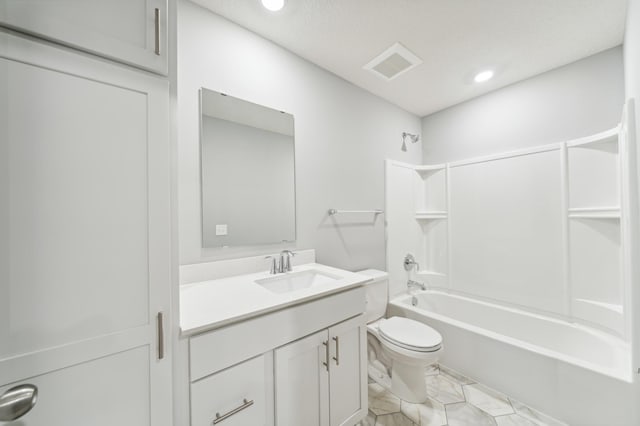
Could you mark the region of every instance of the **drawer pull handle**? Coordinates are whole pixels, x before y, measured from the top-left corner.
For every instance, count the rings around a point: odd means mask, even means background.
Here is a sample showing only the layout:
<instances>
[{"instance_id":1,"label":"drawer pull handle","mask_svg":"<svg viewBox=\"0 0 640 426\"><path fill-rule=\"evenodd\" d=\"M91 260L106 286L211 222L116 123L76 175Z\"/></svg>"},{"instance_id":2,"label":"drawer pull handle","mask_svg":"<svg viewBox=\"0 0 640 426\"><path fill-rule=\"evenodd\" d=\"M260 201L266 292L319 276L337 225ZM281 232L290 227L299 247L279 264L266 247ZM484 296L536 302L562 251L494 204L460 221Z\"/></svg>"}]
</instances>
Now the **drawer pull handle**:
<instances>
[{"instance_id":1,"label":"drawer pull handle","mask_svg":"<svg viewBox=\"0 0 640 426\"><path fill-rule=\"evenodd\" d=\"M336 346L336 356L332 358L335 361L337 366L339 366L339 338L340 337L336 336L332 338L335 342Z\"/></svg>"},{"instance_id":2,"label":"drawer pull handle","mask_svg":"<svg viewBox=\"0 0 640 426\"><path fill-rule=\"evenodd\" d=\"M242 405L230 411L223 415L216 413L216 417L213 421L213 425L215 425L230 417L247 408L253 405L254 404L254 400L249 401L245 398Z\"/></svg>"}]
</instances>

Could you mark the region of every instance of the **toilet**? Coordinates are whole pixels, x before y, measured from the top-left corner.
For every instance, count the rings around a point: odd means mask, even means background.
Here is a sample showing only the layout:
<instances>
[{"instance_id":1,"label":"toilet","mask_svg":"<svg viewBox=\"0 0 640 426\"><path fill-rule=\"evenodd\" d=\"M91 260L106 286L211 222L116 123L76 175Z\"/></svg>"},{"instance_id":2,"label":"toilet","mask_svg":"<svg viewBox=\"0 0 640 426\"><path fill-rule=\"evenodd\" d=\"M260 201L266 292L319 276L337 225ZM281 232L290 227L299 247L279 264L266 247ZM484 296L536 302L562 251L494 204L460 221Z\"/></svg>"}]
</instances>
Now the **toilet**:
<instances>
[{"instance_id":1,"label":"toilet","mask_svg":"<svg viewBox=\"0 0 640 426\"><path fill-rule=\"evenodd\" d=\"M366 311L368 351L368 369L369 377L403 400L414 403L423 403L427 398L425 375L425 367L437 362L443 347L442 337L437 331L425 324L408 318L400 317L384 318L388 300L388 273L381 271L370 269L357 272L373 279L366 286Z\"/></svg>"}]
</instances>

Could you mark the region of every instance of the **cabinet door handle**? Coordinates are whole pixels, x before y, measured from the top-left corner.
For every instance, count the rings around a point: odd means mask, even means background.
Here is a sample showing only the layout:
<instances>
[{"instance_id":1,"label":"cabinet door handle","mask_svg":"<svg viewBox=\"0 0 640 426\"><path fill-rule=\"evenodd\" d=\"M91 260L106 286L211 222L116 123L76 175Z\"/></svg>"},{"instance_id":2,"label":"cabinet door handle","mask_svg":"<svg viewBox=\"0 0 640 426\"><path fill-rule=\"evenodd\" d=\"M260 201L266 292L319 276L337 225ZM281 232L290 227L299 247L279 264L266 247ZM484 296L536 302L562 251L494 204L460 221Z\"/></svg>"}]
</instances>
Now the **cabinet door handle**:
<instances>
[{"instance_id":1,"label":"cabinet door handle","mask_svg":"<svg viewBox=\"0 0 640 426\"><path fill-rule=\"evenodd\" d=\"M236 408L228 412L223 415L216 413L216 418L214 419L212 424L215 425L234 415L243 410L253 405L254 404L254 400L252 400L248 401L245 397L243 400L243 404Z\"/></svg>"},{"instance_id":2,"label":"cabinet door handle","mask_svg":"<svg viewBox=\"0 0 640 426\"><path fill-rule=\"evenodd\" d=\"M325 346L325 360L327 360L322 363L325 366L327 371L329 371L329 361L330 357L329 342L327 341L323 341L323 345Z\"/></svg>"},{"instance_id":3,"label":"cabinet door handle","mask_svg":"<svg viewBox=\"0 0 640 426\"><path fill-rule=\"evenodd\" d=\"M155 7L154 11L155 41L155 47L154 51L156 55L160 56L160 9Z\"/></svg>"},{"instance_id":4,"label":"cabinet door handle","mask_svg":"<svg viewBox=\"0 0 640 426\"><path fill-rule=\"evenodd\" d=\"M339 338L340 337L336 336L332 338L335 342L336 346L336 356L332 358L336 363L337 367L339 364Z\"/></svg>"},{"instance_id":5,"label":"cabinet door handle","mask_svg":"<svg viewBox=\"0 0 640 426\"><path fill-rule=\"evenodd\" d=\"M164 335L163 316L163 312L158 312L157 317L157 322L158 344L158 359L161 360L164 358Z\"/></svg>"}]
</instances>

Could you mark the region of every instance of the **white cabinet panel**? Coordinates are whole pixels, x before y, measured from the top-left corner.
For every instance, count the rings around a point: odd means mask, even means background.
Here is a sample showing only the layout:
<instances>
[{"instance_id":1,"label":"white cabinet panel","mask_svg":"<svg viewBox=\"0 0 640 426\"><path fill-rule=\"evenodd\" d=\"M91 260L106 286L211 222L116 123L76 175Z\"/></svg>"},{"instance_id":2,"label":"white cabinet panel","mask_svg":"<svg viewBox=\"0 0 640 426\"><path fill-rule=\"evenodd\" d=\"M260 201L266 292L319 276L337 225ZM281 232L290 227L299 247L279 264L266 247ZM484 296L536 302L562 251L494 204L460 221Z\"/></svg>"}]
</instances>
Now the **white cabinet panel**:
<instances>
[{"instance_id":1,"label":"white cabinet panel","mask_svg":"<svg viewBox=\"0 0 640 426\"><path fill-rule=\"evenodd\" d=\"M328 375L328 332L324 330L276 350L275 357L276 423L279 426L329 426Z\"/></svg>"},{"instance_id":2,"label":"white cabinet panel","mask_svg":"<svg viewBox=\"0 0 640 426\"><path fill-rule=\"evenodd\" d=\"M366 326L364 317L362 315L329 328L329 338L332 348L329 382L330 386L329 398L330 402L330 426L349 426L354 424L365 416L367 412L366 335Z\"/></svg>"},{"instance_id":3,"label":"white cabinet panel","mask_svg":"<svg viewBox=\"0 0 640 426\"><path fill-rule=\"evenodd\" d=\"M167 70L167 0L3 0L0 4L0 24L25 31L104 56L165 74Z\"/></svg>"},{"instance_id":4,"label":"white cabinet panel","mask_svg":"<svg viewBox=\"0 0 640 426\"><path fill-rule=\"evenodd\" d=\"M165 311L165 328L169 328L170 262L170 200L169 195L168 84L160 78L58 48L0 32L0 237L0 387L23 382L29 377L48 377L36 408L64 398L70 383L79 388L89 387L90 379L111 380L95 397L105 399L101 404L89 402L80 407L84 421L69 420L56 424L121 424L162 426L171 424L171 372L170 345L165 345L165 359L158 359L157 311ZM115 364L101 364L117 353L129 354ZM51 424L30 420L36 409L22 419L29 424ZM132 424L112 413L131 413ZM124 391L116 389L117 385L130 386Z\"/></svg>"},{"instance_id":5,"label":"white cabinet panel","mask_svg":"<svg viewBox=\"0 0 640 426\"><path fill-rule=\"evenodd\" d=\"M8 196L1 205L8 211L9 238L4 242L10 245L9 263L4 278L9 284L8 339L0 348L0 358L50 347L147 324L148 320L148 301L147 134L147 96L143 93L84 78L12 61L1 60L7 115L3 116L8 153L2 168L9 179Z\"/></svg>"},{"instance_id":6,"label":"white cabinet panel","mask_svg":"<svg viewBox=\"0 0 640 426\"><path fill-rule=\"evenodd\" d=\"M198 381L191 384L191 392L192 426L210 426L216 419L225 426L268 426L273 425L273 360L272 353L267 353Z\"/></svg>"},{"instance_id":7,"label":"white cabinet panel","mask_svg":"<svg viewBox=\"0 0 640 426\"><path fill-rule=\"evenodd\" d=\"M148 348L141 347L129 351L31 378L24 382L36 385L39 391L36 405L29 413L19 420L2 424L8 426L61 426L80 425L103 426L137 426L150 424L150 406L140 402L139 395L149 393L149 383ZM0 394L4 393L10 386L0 387Z\"/></svg>"}]
</instances>

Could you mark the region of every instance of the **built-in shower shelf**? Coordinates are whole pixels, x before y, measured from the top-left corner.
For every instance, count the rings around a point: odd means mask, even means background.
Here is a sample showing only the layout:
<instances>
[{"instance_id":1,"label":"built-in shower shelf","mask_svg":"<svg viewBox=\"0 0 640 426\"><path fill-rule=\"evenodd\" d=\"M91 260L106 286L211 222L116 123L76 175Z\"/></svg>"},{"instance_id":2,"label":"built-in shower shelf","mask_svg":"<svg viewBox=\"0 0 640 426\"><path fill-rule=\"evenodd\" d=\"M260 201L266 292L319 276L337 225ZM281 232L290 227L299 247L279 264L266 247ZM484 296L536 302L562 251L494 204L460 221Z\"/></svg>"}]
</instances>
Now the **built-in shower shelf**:
<instances>
[{"instance_id":1,"label":"built-in shower shelf","mask_svg":"<svg viewBox=\"0 0 640 426\"><path fill-rule=\"evenodd\" d=\"M612 144L617 144L620 129L617 125L616 127L600 133L586 137L573 140L567 142L566 144L567 148L584 147L588 147L588 145L611 143Z\"/></svg>"},{"instance_id":2,"label":"built-in shower shelf","mask_svg":"<svg viewBox=\"0 0 640 426\"><path fill-rule=\"evenodd\" d=\"M621 215L621 211L619 207L603 207L601 208L575 208L569 209L569 218L582 219L620 219Z\"/></svg>"},{"instance_id":3,"label":"built-in shower shelf","mask_svg":"<svg viewBox=\"0 0 640 426\"><path fill-rule=\"evenodd\" d=\"M417 172L414 176L414 208L416 212L416 219L441 219L446 218L447 202L447 167L445 163L440 165L426 166L414 166L414 170Z\"/></svg>"},{"instance_id":4,"label":"built-in shower shelf","mask_svg":"<svg viewBox=\"0 0 640 426\"><path fill-rule=\"evenodd\" d=\"M434 172L447 169L446 168L446 164L441 164L437 165L432 165L414 166L414 170L418 172L419 173L427 173Z\"/></svg>"},{"instance_id":5,"label":"built-in shower shelf","mask_svg":"<svg viewBox=\"0 0 640 426\"><path fill-rule=\"evenodd\" d=\"M442 219L446 219L447 217L447 212L445 211L417 211L415 214L415 219L418 220L425 220Z\"/></svg>"}]
</instances>

